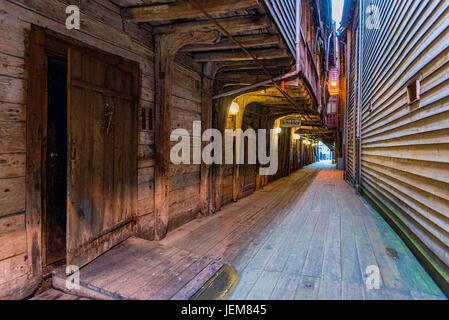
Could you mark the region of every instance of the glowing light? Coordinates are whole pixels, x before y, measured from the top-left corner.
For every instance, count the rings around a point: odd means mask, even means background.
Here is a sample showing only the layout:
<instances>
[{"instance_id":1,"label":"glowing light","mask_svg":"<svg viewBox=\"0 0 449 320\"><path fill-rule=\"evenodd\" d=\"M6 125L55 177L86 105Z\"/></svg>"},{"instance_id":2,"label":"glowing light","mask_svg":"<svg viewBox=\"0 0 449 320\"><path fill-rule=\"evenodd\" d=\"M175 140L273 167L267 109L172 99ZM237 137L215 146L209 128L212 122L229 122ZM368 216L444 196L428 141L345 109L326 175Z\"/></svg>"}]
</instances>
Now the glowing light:
<instances>
[{"instance_id":1,"label":"glowing light","mask_svg":"<svg viewBox=\"0 0 449 320\"><path fill-rule=\"evenodd\" d=\"M296 134L293 136L293 140L300 140L300 135Z\"/></svg>"},{"instance_id":2,"label":"glowing light","mask_svg":"<svg viewBox=\"0 0 449 320\"><path fill-rule=\"evenodd\" d=\"M239 109L239 105L235 102L233 102L230 107L230 111L229 111L231 115L236 115L238 113Z\"/></svg>"},{"instance_id":3,"label":"glowing light","mask_svg":"<svg viewBox=\"0 0 449 320\"><path fill-rule=\"evenodd\" d=\"M276 127L274 130L275 133L278 134L282 132L282 129L280 127Z\"/></svg>"},{"instance_id":4,"label":"glowing light","mask_svg":"<svg viewBox=\"0 0 449 320\"><path fill-rule=\"evenodd\" d=\"M336 87L337 83L334 81L330 84L334 87Z\"/></svg>"}]
</instances>

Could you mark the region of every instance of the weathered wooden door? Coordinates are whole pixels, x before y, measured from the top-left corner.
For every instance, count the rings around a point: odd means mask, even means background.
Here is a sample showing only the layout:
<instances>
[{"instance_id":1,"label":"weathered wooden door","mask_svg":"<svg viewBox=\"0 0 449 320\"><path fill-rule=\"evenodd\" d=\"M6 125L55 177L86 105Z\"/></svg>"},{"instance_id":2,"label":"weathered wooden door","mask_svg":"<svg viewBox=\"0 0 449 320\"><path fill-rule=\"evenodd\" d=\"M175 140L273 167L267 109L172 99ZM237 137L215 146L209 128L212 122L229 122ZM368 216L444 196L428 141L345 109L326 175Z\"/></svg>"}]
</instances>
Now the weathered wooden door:
<instances>
[{"instance_id":1,"label":"weathered wooden door","mask_svg":"<svg viewBox=\"0 0 449 320\"><path fill-rule=\"evenodd\" d=\"M67 219L67 264L83 266L132 234L137 213L137 118L138 76L139 70L137 64L114 56L88 49L75 47L69 50L69 88L68 93L69 143L68 196Z\"/></svg>"}]
</instances>

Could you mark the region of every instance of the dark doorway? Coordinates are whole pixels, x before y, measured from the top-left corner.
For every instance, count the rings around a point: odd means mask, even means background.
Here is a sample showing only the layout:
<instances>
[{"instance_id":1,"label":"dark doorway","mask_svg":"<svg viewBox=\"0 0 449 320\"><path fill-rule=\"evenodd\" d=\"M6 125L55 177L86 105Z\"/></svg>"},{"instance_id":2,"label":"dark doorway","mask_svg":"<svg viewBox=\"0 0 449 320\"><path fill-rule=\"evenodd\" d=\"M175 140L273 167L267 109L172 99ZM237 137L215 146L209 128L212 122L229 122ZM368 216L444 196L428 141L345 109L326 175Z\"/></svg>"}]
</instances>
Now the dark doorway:
<instances>
[{"instance_id":1,"label":"dark doorway","mask_svg":"<svg viewBox=\"0 0 449 320\"><path fill-rule=\"evenodd\" d=\"M48 111L46 155L46 180L45 227L44 234L46 251L45 254L46 259L45 264L48 265L63 261L66 256L67 187L67 61L55 58L49 58L48 63Z\"/></svg>"}]
</instances>

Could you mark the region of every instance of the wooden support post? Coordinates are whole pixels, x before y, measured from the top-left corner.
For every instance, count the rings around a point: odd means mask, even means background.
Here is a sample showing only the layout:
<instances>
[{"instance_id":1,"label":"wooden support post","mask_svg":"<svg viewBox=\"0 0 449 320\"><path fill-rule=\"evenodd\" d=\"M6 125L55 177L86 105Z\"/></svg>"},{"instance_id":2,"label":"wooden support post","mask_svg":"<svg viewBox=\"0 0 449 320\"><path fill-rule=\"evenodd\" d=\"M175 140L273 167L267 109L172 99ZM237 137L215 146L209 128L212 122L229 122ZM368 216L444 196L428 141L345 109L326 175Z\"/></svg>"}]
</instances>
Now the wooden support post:
<instances>
[{"instance_id":1,"label":"wooden support post","mask_svg":"<svg viewBox=\"0 0 449 320\"><path fill-rule=\"evenodd\" d=\"M261 167L259 163L256 166L256 175L255 190L258 191L264 186L265 176L261 176L260 173L260 169ZM262 129L267 129L267 121L268 123L267 114L267 110L266 108L262 109L264 110L262 116L260 117L259 124L259 128ZM257 145L257 150L259 150L259 145ZM268 138L267 140L267 145L268 147ZM266 148L265 150L269 150L270 149ZM259 144L259 140L257 143ZM270 134L266 135L269 136L269 135Z\"/></svg>"},{"instance_id":2,"label":"wooden support post","mask_svg":"<svg viewBox=\"0 0 449 320\"><path fill-rule=\"evenodd\" d=\"M29 67L30 78L28 92L27 129L26 181L26 222L28 257L30 273L29 274L30 284L42 276L41 248L42 185L42 133L44 125L45 106L46 76L45 33L44 29L32 26L31 33L31 39Z\"/></svg>"},{"instance_id":3,"label":"wooden support post","mask_svg":"<svg viewBox=\"0 0 449 320\"><path fill-rule=\"evenodd\" d=\"M222 134L223 146L225 145L225 138L224 134L226 127L226 121L230 106L235 97L236 96L228 96L215 100L214 105L214 127L219 130ZM214 195L214 211L216 212L220 210L222 205L223 185L223 165L214 165L213 191ZM222 153L223 162L225 158L225 148L223 148Z\"/></svg>"},{"instance_id":4,"label":"wooden support post","mask_svg":"<svg viewBox=\"0 0 449 320\"><path fill-rule=\"evenodd\" d=\"M299 170L298 169L298 140L293 140L293 171Z\"/></svg>"},{"instance_id":5,"label":"wooden support post","mask_svg":"<svg viewBox=\"0 0 449 320\"><path fill-rule=\"evenodd\" d=\"M236 202L239 200L240 186L239 180L240 176L240 166L242 166L238 164L234 164L233 175L233 182L232 187L233 201Z\"/></svg>"},{"instance_id":6,"label":"wooden support post","mask_svg":"<svg viewBox=\"0 0 449 320\"><path fill-rule=\"evenodd\" d=\"M237 141L235 141L234 146L235 161L233 167L233 186L232 184L233 201L236 202L241 198L242 194L243 188L241 180L242 180L240 176L243 171L243 165L237 163L237 150L236 152ZM236 116L235 121L235 125L234 129L243 129L242 126L244 113L247 101L242 97L237 98L237 102L239 105L239 110Z\"/></svg>"},{"instance_id":7,"label":"wooden support post","mask_svg":"<svg viewBox=\"0 0 449 320\"><path fill-rule=\"evenodd\" d=\"M156 240L160 240L166 236L168 227L170 170L170 139L171 117L170 111L172 103L173 77L173 68L175 55L183 46L194 43L216 43L220 38L219 34L216 30L212 32L194 32L156 35L155 40L155 46L156 50L155 59L156 97L155 103L156 109L156 129L155 135L156 155L155 178L155 218L154 227Z\"/></svg>"}]
</instances>

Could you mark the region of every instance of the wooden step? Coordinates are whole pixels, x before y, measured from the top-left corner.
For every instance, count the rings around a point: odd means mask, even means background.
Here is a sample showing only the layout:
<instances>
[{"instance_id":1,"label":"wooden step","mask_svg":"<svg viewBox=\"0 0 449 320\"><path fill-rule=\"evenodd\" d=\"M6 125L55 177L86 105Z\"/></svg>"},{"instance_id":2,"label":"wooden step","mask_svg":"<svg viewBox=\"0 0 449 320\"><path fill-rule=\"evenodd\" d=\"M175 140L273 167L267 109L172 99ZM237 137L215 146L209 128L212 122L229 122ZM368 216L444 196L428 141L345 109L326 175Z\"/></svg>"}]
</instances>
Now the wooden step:
<instances>
[{"instance_id":1,"label":"wooden step","mask_svg":"<svg viewBox=\"0 0 449 320\"><path fill-rule=\"evenodd\" d=\"M130 238L102 255L87 265L80 269L80 284L77 290L69 290L66 286L66 274L59 272L54 272L52 278L53 287L68 294L72 294L90 299L105 300L165 300L172 299L187 300L202 288L205 283L223 267L223 262L215 257L207 255L196 255L188 251L137 238Z\"/></svg>"}]
</instances>

